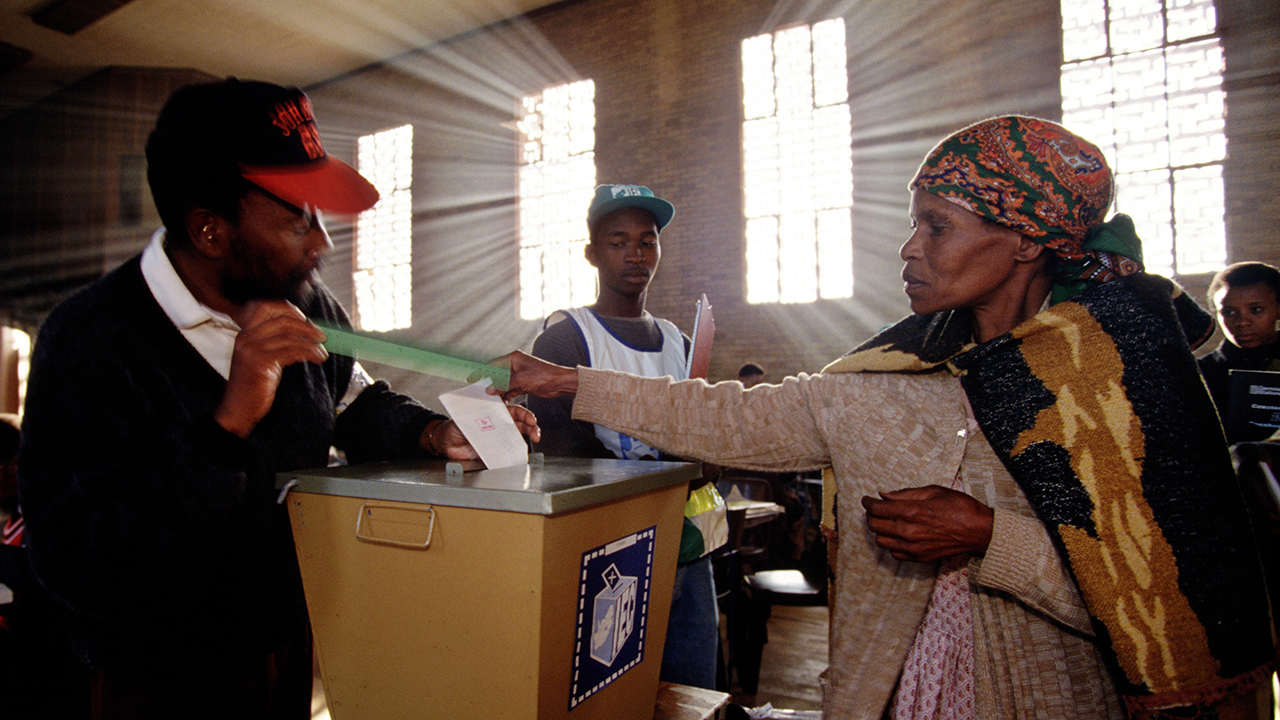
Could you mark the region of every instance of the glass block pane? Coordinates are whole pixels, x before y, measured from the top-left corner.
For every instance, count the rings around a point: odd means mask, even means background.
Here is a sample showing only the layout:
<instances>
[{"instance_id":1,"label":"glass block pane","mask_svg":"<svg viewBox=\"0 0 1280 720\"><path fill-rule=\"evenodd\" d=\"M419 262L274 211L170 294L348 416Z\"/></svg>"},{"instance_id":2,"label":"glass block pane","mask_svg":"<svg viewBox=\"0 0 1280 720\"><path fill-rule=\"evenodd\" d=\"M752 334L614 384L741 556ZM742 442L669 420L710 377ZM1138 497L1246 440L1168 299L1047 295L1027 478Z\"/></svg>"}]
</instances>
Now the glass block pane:
<instances>
[{"instance_id":1,"label":"glass block pane","mask_svg":"<svg viewBox=\"0 0 1280 720\"><path fill-rule=\"evenodd\" d=\"M1166 0L1167 28L1167 41L1173 43L1216 33L1216 12L1213 0Z\"/></svg>"},{"instance_id":2,"label":"glass block pane","mask_svg":"<svg viewBox=\"0 0 1280 720\"><path fill-rule=\"evenodd\" d=\"M541 117L537 109L541 95L525 96L520 107L522 111L517 118L517 127L520 133L519 141L522 155L521 163L534 163L541 159L541 146L539 139L542 133L541 124Z\"/></svg>"},{"instance_id":3,"label":"glass block pane","mask_svg":"<svg viewBox=\"0 0 1280 720\"><path fill-rule=\"evenodd\" d=\"M761 35L742 41L744 116L747 120L772 116L775 111L772 37L768 35Z\"/></svg>"},{"instance_id":4,"label":"glass block pane","mask_svg":"<svg viewBox=\"0 0 1280 720\"><path fill-rule=\"evenodd\" d=\"M1165 275L1173 275L1174 267L1170 175L1168 169L1145 172L1118 174L1116 180L1117 187L1116 212L1126 213L1134 219L1138 234L1142 240L1144 264L1149 272Z\"/></svg>"},{"instance_id":5,"label":"glass block pane","mask_svg":"<svg viewBox=\"0 0 1280 720\"><path fill-rule=\"evenodd\" d=\"M376 206L357 215L353 245L356 325L365 330L382 331L411 327L412 276L411 272L412 248L412 125L407 125L357 138L357 169L377 187L381 196Z\"/></svg>"},{"instance_id":6,"label":"glass block pane","mask_svg":"<svg viewBox=\"0 0 1280 720\"><path fill-rule=\"evenodd\" d=\"M568 85L569 133L568 143L570 155L579 155L594 151L594 83L590 81L581 81Z\"/></svg>"},{"instance_id":7,"label":"glass block pane","mask_svg":"<svg viewBox=\"0 0 1280 720\"><path fill-rule=\"evenodd\" d=\"M744 213L747 218L775 215L779 212L781 173L781 160L778 133L778 122L775 117L745 121L743 131Z\"/></svg>"},{"instance_id":8,"label":"glass block pane","mask_svg":"<svg viewBox=\"0 0 1280 720\"><path fill-rule=\"evenodd\" d=\"M1170 161L1173 167L1223 161L1226 155L1225 120L1225 94L1222 87L1223 62L1222 51L1216 39L1167 48L1166 52L1168 75L1168 99L1170 130Z\"/></svg>"},{"instance_id":9,"label":"glass block pane","mask_svg":"<svg viewBox=\"0 0 1280 720\"><path fill-rule=\"evenodd\" d=\"M780 211L784 213L811 211L815 206L813 174L815 160L813 114L809 112L787 114L779 118L778 144L784 160L780 169Z\"/></svg>"},{"instance_id":10,"label":"glass block pane","mask_svg":"<svg viewBox=\"0 0 1280 720\"><path fill-rule=\"evenodd\" d=\"M1106 12L1105 0L1062 0L1061 5L1064 62L1069 62L1099 57L1107 53Z\"/></svg>"},{"instance_id":11,"label":"glass block pane","mask_svg":"<svg viewBox=\"0 0 1280 720\"><path fill-rule=\"evenodd\" d=\"M817 259L815 215L811 212L790 212L780 217L779 230L779 243L786 251L779 254L779 301L783 303L811 302L817 299Z\"/></svg>"},{"instance_id":12,"label":"glass block pane","mask_svg":"<svg viewBox=\"0 0 1280 720\"><path fill-rule=\"evenodd\" d=\"M1117 54L1134 52L1161 48L1164 42L1164 30L1161 0L1109 0L1111 53Z\"/></svg>"},{"instance_id":13,"label":"glass block pane","mask_svg":"<svg viewBox=\"0 0 1280 720\"><path fill-rule=\"evenodd\" d=\"M376 306L373 295L374 291L374 279L371 272L366 270L354 270L353 275L353 281L355 301L355 320L357 327L369 330L374 329L370 326L375 322L374 314Z\"/></svg>"},{"instance_id":14,"label":"glass block pane","mask_svg":"<svg viewBox=\"0 0 1280 720\"><path fill-rule=\"evenodd\" d=\"M581 257L588 233L584 217L595 185L594 144L594 83L588 80L548 88L538 95L525 97L522 106L525 115L517 122L522 137L524 162L517 171L520 257L520 312L523 319L539 319L558 309L589 303L595 296L595 272ZM526 149L536 145L536 153Z\"/></svg>"},{"instance_id":15,"label":"glass block pane","mask_svg":"<svg viewBox=\"0 0 1280 720\"><path fill-rule=\"evenodd\" d=\"M775 66L775 97L778 115L783 116L798 112L810 112L813 107L813 87L812 58L809 28L798 27L778 32L774 39Z\"/></svg>"},{"instance_id":16,"label":"glass block pane","mask_svg":"<svg viewBox=\"0 0 1280 720\"><path fill-rule=\"evenodd\" d=\"M1061 72L1061 86L1063 117L1063 125L1098 145L1110 162L1115 160L1115 113L1112 103L1114 85L1109 57L1102 59L1064 65Z\"/></svg>"},{"instance_id":17,"label":"glass block pane","mask_svg":"<svg viewBox=\"0 0 1280 720\"><path fill-rule=\"evenodd\" d=\"M822 287L823 297L849 297L852 291L852 241L849 217L852 202L851 115L847 100L847 77L844 21L833 19L808 28L796 27L743 41L744 79L743 170L744 215L747 219L747 302L813 302ZM772 66L764 64L765 40L770 41ZM774 95L768 102L760 98L761 89L770 89Z\"/></svg>"},{"instance_id":18,"label":"glass block pane","mask_svg":"<svg viewBox=\"0 0 1280 720\"><path fill-rule=\"evenodd\" d=\"M853 277L852 273L853 261L851 239L852 235L851 212L849 208L818 212L817 218L817 243L820 297L829 299L853 297Z\"/></svg>"},{"instance_id":19,"label":"glass block pane","mask_svg":"<svg viewBox=\"0 0 1280 720\"><path fill-rule=\"evenodd\" d=\"M412 298L412 269L410 264L403 263L385 268L382 272L386 277L387 281L384 285L389 288L392 296L386 303L389 309L390 315L389 321L391 328L403 328L410 327L411 323L410 315Z\"/></svg>"},{"instance_id":20,"label":"glass block pane","mask_svg":"<svg viewBox=\"0 0 1280 720\"><path fill-rule=\"evenodd\" d=\"M777 217L768 216L758 218L748 219L746 226L746 250L747 300L751 303L779 302L779 242Z\"/></svg>"},{"instance_id":21,"label":"glass block pane","mask_svg":"<svg viewBox=\"0 0 1280 720\"><path fill-rule=\"evenodd\" d=\"M1112 67L1114 86L1114 106L1116 133L1115 170L1122 172L1133 172L1169 166L1169 123L1165 87L1165 59L1162 50L1135 53L1114 59Z\"/></svg>"},{"instance_id":22,"label":"glass block pane","mask_svg":"<svg viewBox=\"0 0 1280 720\"><path fill-rule=\"evenodd\" d=\"M1175 211L1177 266L1180 273L1215 272L1226 264L1225 214L1222 165L1214 165L1176 170L1173 174L1173 200Z\"/></svg>"},{"instance_id":23,"label":"glass block pane","mask_svg":"<svg viewBox=\"0 0 1280 720\"><path fill-rule=\"evenodd\" d=\"M568 254L568 260L571 294L568 306L578 306L593 303L597 294L598 275L596 271L587 261L585 255L585 249L588 241L586 238L565 243L565 248Z\"/></svg>"},{"instance_id":24,"label":"glass block pane","mask_svg":"<svg viewBox=\"0 0 1280 720\"><path fill-rule=\"evenodd\" d=\"M538 316L543 317L560 308L573 307L572 298L571 283L566 282L554 284L547 282L548 278L569 278L572 266L570 255L570 247L568 243L548 243L543 245L543 259L541 285L541 295L545 304Z\"/></svg>"},{"instance_id":25,"label":"glass block pane","mask_svg":"<svg viewBox=\"0 0 1280 720\"><path fill-rule=\"evenodd\" d=\"M526 246L519 249L519 269L518 274L521 291L519 295L520 313L522 318L537 318L542 316L543 299L540 293L541 285L540 279L542 275L542 257L543 251L541 246Z\"/></svg>"},{"instance_id":26,"label":"glass block pane","mask_svg":"<svg viewBox=\"0 0 1280 720\"><path fill-rule=\"evenodd\" d=\"M848 77L845 71L847 64L845 25L844 19L834 19L815 24L812 31L814 91L814 106L821 107L846 103L848 99Z\"/></svg>"},{"instance_id":27,"label":"glass block pane","mask_svg":"<svg viewBox=\"0 0 1280 720\"><path fill-rule=\"evenodd\" d=\"M822 109L815 112L813 127L814 140L813 189L813 205L816 209L847 208L851 206L853 189L851 139L851 113L847 103Z\"/></svg>"},{"instance_id":28,"label":"glass block pane","mask_svg":"<svg viewBox=\"0 0 1280 720\"><path fill-rule=\"evenodd\" d=\"M1138 224L1148 269L1163 274L1207 272L1225 263L1225 237L1221 165L1226 153L1222 55L1212 0L1109 0L1111 46L1107 57L1062 66L1063 124L1099 144L1117 172L1117 211L1130 213ZM1096 47L1102 33L1089 29L1083 1L1063 0L1063 31L1067 57L1086 57L1075 45Z\"/></svg>"}]
</instances>

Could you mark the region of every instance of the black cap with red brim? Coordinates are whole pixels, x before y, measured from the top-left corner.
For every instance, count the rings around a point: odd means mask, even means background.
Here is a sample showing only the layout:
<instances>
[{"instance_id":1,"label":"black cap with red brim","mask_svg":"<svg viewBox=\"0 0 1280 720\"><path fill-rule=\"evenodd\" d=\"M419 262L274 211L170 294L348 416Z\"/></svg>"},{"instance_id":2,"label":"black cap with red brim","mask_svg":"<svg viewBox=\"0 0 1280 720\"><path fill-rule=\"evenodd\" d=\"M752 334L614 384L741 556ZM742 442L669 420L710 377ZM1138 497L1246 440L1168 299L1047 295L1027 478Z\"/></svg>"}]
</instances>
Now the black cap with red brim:
<instances>
[{"instance_id":1,"label":"black cap with red brim","mask_svg":"<svg viewBox=\"0 0 1280 720\"><path fill-rule=\"evenodd\" d=\"M176 91L163 109L148 144L148 162L189 174L207 173L214 168L236 168L245 179L290 204L342 213L358 213L371 207L380 199L376 187L348 164L329 155L323 147L309 99L300 89L262 82L233 79L191 86Z\"/></svg>"},{"instance_id":2,"label":"black cap with red brim","mask_svg":"<svg viewBox=\"0 0 1280 720\"><path fill-rule=\"evenodd\" d=\"M241 165L242 175L245 179L284 200L299 207L311 206L319 209L342 213L355 214L372 207L379 199L379 191L351 166L326 154L323 158L303 164L283 166L255 166Z\"/></svg>"}]
</instances>

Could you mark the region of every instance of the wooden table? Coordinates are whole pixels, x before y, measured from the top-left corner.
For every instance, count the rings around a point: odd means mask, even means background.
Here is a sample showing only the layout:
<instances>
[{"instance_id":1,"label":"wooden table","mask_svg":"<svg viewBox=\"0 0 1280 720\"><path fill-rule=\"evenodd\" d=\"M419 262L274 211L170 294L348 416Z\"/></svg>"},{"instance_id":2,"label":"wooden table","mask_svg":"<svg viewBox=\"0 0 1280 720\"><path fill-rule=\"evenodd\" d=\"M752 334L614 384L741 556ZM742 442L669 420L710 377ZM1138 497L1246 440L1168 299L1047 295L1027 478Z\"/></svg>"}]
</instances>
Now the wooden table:
<instances>
[{"instance_id":1,"label":"wooden table","mask_svg":"<svg viewBox=\"0 0 1280 720\"><path fill-rule=\"evenodd\" d=\"M726 693L664 682L660 682L653 720L723 720L730 697Z\"/></svg>"}]
</instances>

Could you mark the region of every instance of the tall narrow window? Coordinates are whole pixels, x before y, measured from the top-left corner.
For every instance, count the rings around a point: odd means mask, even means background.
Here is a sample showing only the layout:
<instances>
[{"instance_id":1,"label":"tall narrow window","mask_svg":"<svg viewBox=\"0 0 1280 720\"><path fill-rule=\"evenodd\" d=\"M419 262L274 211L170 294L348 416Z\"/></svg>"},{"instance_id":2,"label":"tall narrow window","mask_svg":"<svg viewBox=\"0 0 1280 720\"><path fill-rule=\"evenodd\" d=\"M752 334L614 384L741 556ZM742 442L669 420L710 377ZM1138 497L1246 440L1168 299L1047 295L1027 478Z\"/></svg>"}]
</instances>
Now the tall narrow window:
<instances>
[{"instance_id":1,"label":"tall narrow window","mask_svg":"<svg viewBox=\"0 0 1280 720\"><path fill-rule=\"evenodd\" d=\"M1111 162L1117 177L1116 210L1134 216L1143 242L1145 264L1149 270L1166 275L1211 272L1226 263L1225 214L1222 172L1226 149L1222 76L1224 67L1213 0L1062 0L1064 62L1061 74L1063 121L1068 128L1099 144Z\"/></svg>"},{"instance_id":2,"label":"tall narrow window","mask_svg":"<svg viewBox=\"0 0 1280 720\"><path fill-rule=\"evenodd\" d=\"M588 304L595 299L596 273L583 257L588 235L585 219L595 182L594 145L594 82L587 80L551 87L523 99L521 116L518 120L522 155L518 173L520 313L524 319L539 319L558 309Z\"/></svg>"},{"instance_id":3,"label":"tall narrow window","mask_svg":"<svg viewBox=\"0 0 1280 720\"><path fill-rule=\"evenodd\" d=\"M30 361L30 352L32 347L30 335L24 331L13 327L0 326L0 412L20 414L24 404Z\"/></svg>"},{"instance_id":4,"label":"tall narrow window","mask_svg":"<svg viewBox=\"0 0 1280 720\"><path fill-rule=\"evenodd\" d=\"M852 296L853 284L851 212L852 198L851 115L848 100L844 20L836 19L750 38L742 42L744 123L743 130L743 171L746 235L747 301L753 303L795 303Z\"/></svg>"},{"instance_id":5,"label":"tall narrow window","mask_svg":"<svg viewBox=\"0 0 1280 720\"><path fill-rule=\"evenodd\" d=\"M410 327L412 304L412 205L411 194L412 172L412 125L399 127L360 137L357 152L357 169L378 188L381 197L376 205L358 216L355 230L354 249L355 325L363 330L384 331Z\"/></svg>"}]
</instances>

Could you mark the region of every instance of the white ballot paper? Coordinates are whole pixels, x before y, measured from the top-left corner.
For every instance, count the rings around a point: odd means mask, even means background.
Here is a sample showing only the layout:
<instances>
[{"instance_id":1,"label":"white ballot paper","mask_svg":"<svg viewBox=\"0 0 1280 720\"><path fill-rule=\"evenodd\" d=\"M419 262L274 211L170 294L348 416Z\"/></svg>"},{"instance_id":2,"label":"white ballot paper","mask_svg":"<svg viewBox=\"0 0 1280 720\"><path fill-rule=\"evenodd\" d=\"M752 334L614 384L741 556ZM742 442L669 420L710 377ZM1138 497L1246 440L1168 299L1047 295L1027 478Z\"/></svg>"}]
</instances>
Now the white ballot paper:
<instances>
[{"instance_id":1,"label":"white ballot paper","mask_svg":"<svg viewBox=\"0 0 1280 720\"><path fill-rule=\"evenodd\" d=\"M493 384L490 378L485 378L480 381L457 390L442 394L438 397L449 415L456 423L488 469L494 469L528 464L528 451L524 440L500 396L487 394L486 389Z\"/></svg>"}]
</instances>

